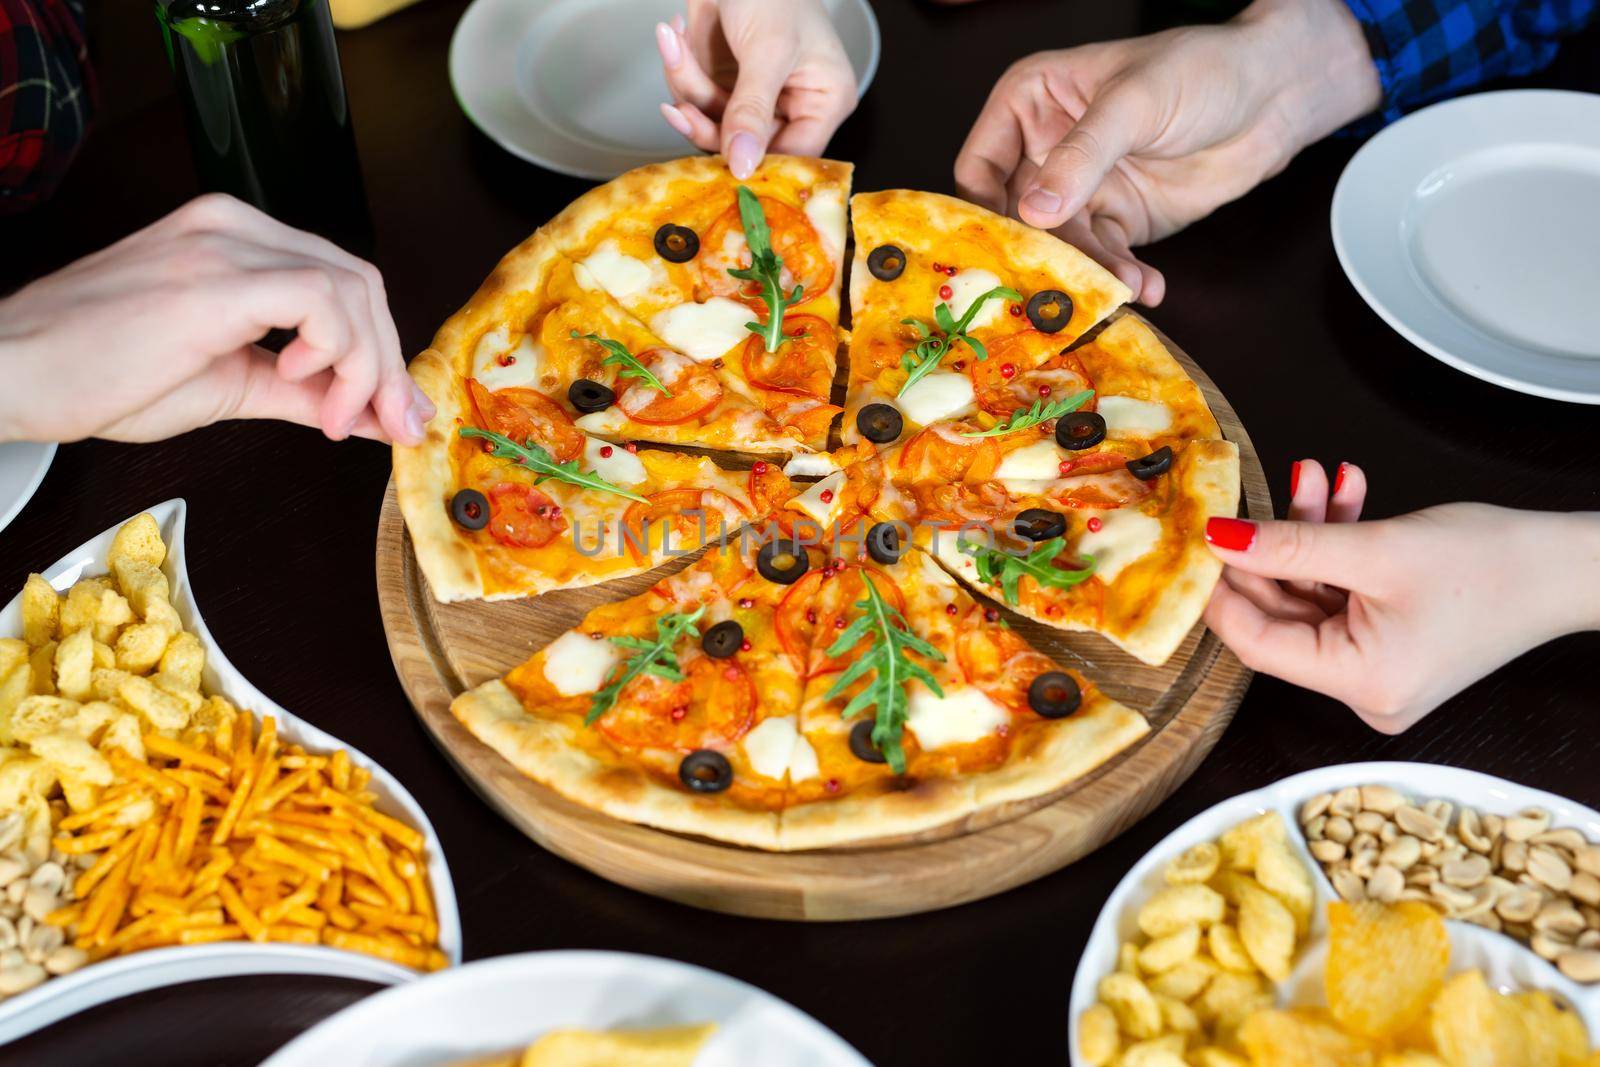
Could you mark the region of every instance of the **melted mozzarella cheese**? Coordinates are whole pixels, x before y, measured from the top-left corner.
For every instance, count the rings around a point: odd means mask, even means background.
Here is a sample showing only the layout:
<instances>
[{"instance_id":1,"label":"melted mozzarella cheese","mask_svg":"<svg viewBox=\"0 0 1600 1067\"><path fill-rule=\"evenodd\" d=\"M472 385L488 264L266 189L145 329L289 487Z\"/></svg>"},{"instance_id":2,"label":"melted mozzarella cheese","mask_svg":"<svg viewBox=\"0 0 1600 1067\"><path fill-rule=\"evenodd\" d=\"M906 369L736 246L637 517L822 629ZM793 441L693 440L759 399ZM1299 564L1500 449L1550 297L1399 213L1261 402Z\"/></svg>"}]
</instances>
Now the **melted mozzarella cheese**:
<instances>
[{"instance_id":1,"label":"melted mozzarella cheese","mask_svg":"<svg viewBox=\"0 0 1600 1067\"><path fill-rule=\"evenodd\" d=\"M964 374L945 371L935 371L920 379L896 401L904 416L912 422L925 426L938 420L964 413L971 407L974 399L974 390L970 379Z\"/></svg>"},{"instance_id":2,"label":"melted mozzarella cheese","mask_svg":"<svg viewBox=\"0 0 1600 1067\"><path fill-rule=\"evenodd\" d=\"M842 471L837 471L814 484L792 501L793 505L812 517L820 526L827 528L837 519L843 505L841 490L846 477Z\"/></svg>"},{"instance_id":3,"label":"melted mozzarella cheese","mask_svg":"<svg viewBox=\"0 0 1600 1067\"><path fill-rule=\"evenodd\" d=\"M745 326L755 317L749 307L724 297L713 297L703 303L682 303L658 313L650 321L651 330L669 345L696 360L703 362L722 357L751 334Z\"/></svg>"},{"instance_id":4,"label":"melted mozzarella cheese","mask_svg":"<svg viewBox=\"0 0 1600 1067\"><path fill-rule=\"evenodd\" d=\"M577 631L568 631L549 645L545 652L544 675L559 694L569 696L595 692L605 681L607 676L622 658L621 650L609 640L595 638Z\"/></svg>"},{"instance_id":5,"label":"melted mozzarella cheese","mask_svg":"<svg viewBox=\"0 0 1600 1067\"><path fill-rule=\"evenodd\" d=\"M624 412L614 406L581 416L574 420L574 426L587 433L618 433L630 422Z\"/></svg>"},{"instance_id":6,"label":"melted mozzarella cheese","mask_svg":"<svg viewBox=\"0 0 1600 1067\"><path fill-rule=\"evenodd\" d=\"M801 453L793 456L783 468L784 474L790 477L822 477L840 470L832 457L825 453Z\"/></svg>"},{"instance_id":7,"label":"melted mozzarella cheese","mask_svg":"<svg viewBox=\"0 0 1600 1067\"><path fill-rule=\"evenodd\" d=\"M909 698L907 724L924 750L931 750L978 741L992 734L1009 719L1008 712L974 686L945 687L945 696L939 697L918 681L914 684Z\"/></svg>"},{"instance_id":8,"label":"melted mozzarella cheese","mask_svg":"<svg viewBox=\"0 0 1600 1067\"><path fill-rule=\"evenodd\" d=\"M744 737L741 743L753 770L765 777L781 781L787 775L790 780L797 781L818 776L819 770L814 747L798 733L794 716L780 716L763 720Z\"/></svg>"},{"instance_id":9,"label":"melted mozzarella cheese","mask_svg":"<svg viewBox=\"0 0 1600 1067\"><path fill-rule=\"evenodd\" d=\"M480 341L474 353L473 377L491 391L514 387L537 387L543 363L543 347L530 335L522 335L514 346L510 344L508 332L503 326L485 335Z\"/></svg>"},{"instance_id":10,"label":"melted mozzarella cheese","mask_svg":"<svg viewBox=\"0 0 1600 1067\"><path fill-rule=\"evenodd\" d=\"M585 442L584 467L615 485L629 487L640 484L647 479L646 469L635 453L628 452L622 445L614 445L589 436Z\"/></svg>"},{"instance_id":11,"label":"melted mozzarella cheese","mask_svg":"<svg viewBox=\"0 0 1600 1067\"><path fill-rule=\"evenodd\" d=\"M959 320L973 302L1000 284L998 276L991 272L980 268L969 268L960 271L947 282L952 294L947 302L954 317ZM991 298L984 303L968 326L969 330L984 327L993 323L1004 310L1006 301L999 298Z\"/></svg>"},{"instance_id":12,"label":"melted mozzarella cheese","mask_svg":"<svg viewBox=\"0 0 1600 1067\"><path fill-rule=\"evenodd\" d=\"M1093 556L1096 576L1109 583L1129 565L1153 550L1161 541L1162 527L1159 519L1131 509L1116 509L1092 514L1100 519L1101 526L1098 531L1085 531L1078 543L1076 551L1081 556Z\"/></svg>"},{"instance_id":13,"label":"melted mozzarella cheese","mask_svg":"<svg viewBox=\"0 0 1600 1067\"><path fill-rule=\"evenodd\" d=\"M630 299L667 283L665 269L657 262L646 263L619 251L614 241L606 241L597 247L591 255L575 266L574 276L580 286L587 289L600 288L624 304Z\"/></svg>"},{"instance_id":14,"label":"melted mozzarella cheese","mask_svg":"<svg viewBox=\"0 0 1600 1067\"><path fill-rule=\"evenodd\" d=\"M805 212L812 226L820 237L825 250L837 266L845 245L846 221L845 202L841 191L833 189L819 189L805 202Z\"/></svg>"},{"instance_id":15,"label":"melted mozzarella cheese","mask_svg":"<svg viewBox=\"0 0 1600 1067\"><path fill-rule=\"evenodd\" d=\"M1059 476L1063 452L1052 439L1042 439L1034 443L1006 454L996 470L996 477L1010 490L1012 480L1032 480L1053 479Z\"/></svg>"},{"instance_id":16,"label":"melted mozzarella cheese","mask_svg":"<svg viewBox=\"0 0 1600 1067\"><path fill-rule=\"evenodd\" d=\"M1162 403L1121 396L1101 396L1096 403L1097 410L1106 421L1107 433L1114 436L1121 435L1148 436L1168 430L1172 424L1172 411Z\"/></svg>"}]
</instances>

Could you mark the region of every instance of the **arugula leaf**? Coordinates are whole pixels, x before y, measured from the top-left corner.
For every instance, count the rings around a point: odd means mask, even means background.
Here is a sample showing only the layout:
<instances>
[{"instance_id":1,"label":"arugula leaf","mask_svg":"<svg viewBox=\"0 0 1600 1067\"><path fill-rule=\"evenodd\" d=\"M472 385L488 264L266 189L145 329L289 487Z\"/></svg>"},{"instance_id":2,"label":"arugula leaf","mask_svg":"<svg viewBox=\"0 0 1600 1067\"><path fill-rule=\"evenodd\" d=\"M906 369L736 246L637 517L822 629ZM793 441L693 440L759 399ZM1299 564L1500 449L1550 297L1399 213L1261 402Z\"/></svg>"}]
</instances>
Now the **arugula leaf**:
<instances>
[{"instance_id":1,"label":"arugula leaf","mask_svg":"<svg viewBox=\"0 0 1600 1067\"><path fill-rule=\"evenodd\" d=\"M624 687L635 678L645 674L651 674L678 683L685 678L672 648L681 637L699 638L700 633L695 624L705 611L705 604L690 613L674 613L661 616L656 621L656 636L653 640L627 635L611 636L610 642L635 653L624 663L622 672L610 683L593 694L590 708L585 717L585 725L591 725L603 714L612 708Z\"/></svg>"},{"instance_id":2,"label":"arugula leaf","mask_svg":"<svg viewBox=\"0 0 1600 1067\"><path fill-rule=\"evenodd\" d=\"M1038 544L1030 553L1020 556L962 540L957 543L960 551L973 556L979 579L990 584L1000 584L1005 602L1010 606L1017 606L1020 580L1023 576L1031 577L1041 586L1064 589L1083 583L1095 573L1094 557L1084 557L1085 566L1078 570L1057 567L1053 561L1065 548L1065 537L1058 537Z\"/></svg>"},{"instance_id":3,"label":"arugula leaf","mask_svg":"<svg viewBox=\"0 0 1600 1067\"><path fill-rule=\"evenodd\" d=\"M644 386L658 390L665 396L670 398L672 394L665 385L622 344L595 334L579 334L576 329L569 331L571 338L590 341L601 345L610 353L602 361L602 366L617 365L623 368L619 373L619 378L637 378Z\"/></svg>"},{"instance_id":4,"label":"arugula leaf","mask_svg":"<svg viewBox=\"0 0 1600 1067\"><path fill-rule=\"evenodd\" d=\"M531 443L522 446L501 433L472 427L462 427L458 432L462 437L487 439L497 446L489 454L497 458L509 459L539 475L535 480L535 485L552 479L583 488L615 494L635 501L648 503L647 498L618 487L593 473L580 470L576 459L557 464L547 449Z\"/></svg>"},{"instance_id":5,"label":"arugula leaf","mask_svg":"<svg viewBox=\"0 0 1600 1067\"><path fill-rule=\"evenodd\" d=\"M1080 409L1094 394L1094 390L1085 390L1049 404L1040 399L1027 409L1017 409L1004 421L985 431L963 432L962 437L991 437L1009 434L1059 417Z\"/></svg>"},{"instance_id":6,"label":"arugula leaf","mask_svg":"<svg viewBox=\"0 0 1600 1067\"><path fill-rule=\"evenodd\" d=\"M739 211L747 243L751 253L751 267L739 269L728 268L727 273L736 278L761 284L762 298L770 309L767 324L751 321L745 327L762 338L767 352L776 352L783 341L782 320L785 308L801 302L804 287L797 284L789 294L784 294L781 281L782 260L772 247L770 229L758 199L749 188L741 185L737 191Z\"/></svg>"},{"instance_id":7,"label":"arugula leaf","mask_svg":"<svg viewBox=\"0 0 1600 1067\"><path fill-rule=\"evenodd\" d=\"M872 740L896 775L905 773L906 763L901 741L909 707L905 684L915 678L941 698L943 691L927 667L907 657L908 650L935 662L945 662L945 656L920 636L912 632L902 615L885 601L871 580L865 581L866 599L854 605L865 613L853 621L827 650L827 656L838 658L864 639L871 639L871 646L845 670L824 697L832 700L869 671L874 672L873 680L850 700L840 714L846 719L875 704L876 708Z\"/></svg>"},{"instance_id":8,"label":"arugula leaf","mask_svg":"<svg viewBox=\"0 0 1600 1067\"><path fill-rule=\"evenodd\" d=\"M916 382L939 366L945 354L957 343L965 343L980 362L987 359L987 350L981 342L967 335L966 331L985 302L996 297L1011 300L1021 300L1021 294L1007 287L997 286L974 299L959 319L955 319L948 304L942 301L934 305L934 319L943 336L934 336L925 324L917 320L905 319L902 323L915 325L924 340L902 354L901 366L909 375L896 396L901 398Z\"/></svg>"}]
</instances>

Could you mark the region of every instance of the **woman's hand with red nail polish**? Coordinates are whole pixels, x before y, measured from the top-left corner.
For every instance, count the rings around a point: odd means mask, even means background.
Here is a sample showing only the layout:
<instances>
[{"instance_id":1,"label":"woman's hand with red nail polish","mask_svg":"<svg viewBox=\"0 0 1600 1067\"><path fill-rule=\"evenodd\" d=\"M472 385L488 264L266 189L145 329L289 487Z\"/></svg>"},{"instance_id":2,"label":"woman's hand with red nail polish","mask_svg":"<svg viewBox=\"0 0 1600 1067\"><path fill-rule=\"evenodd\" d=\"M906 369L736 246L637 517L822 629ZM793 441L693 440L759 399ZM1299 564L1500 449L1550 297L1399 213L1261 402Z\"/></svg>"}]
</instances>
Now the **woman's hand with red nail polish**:
<instances>
[{"instance_id":1,"label":"woman's hand with red nail polish","mask_svg":"<svg viewBox=\"0 0 1600 1067\"><path fill-rule=\"evenodd\" d=\"M768 151L814 156L822 154L836 129L854 109L858 100L855 75L821 0L789 0L779 5L766 0L689 0L687 20L680 25L658 23L655 34L673 104L663 106L663 115L672 127L704 151L722 151L736 177L747 178Z\"/></svg>"},{"instance_id":2,"label":"woman's hand with red nail polish","mask_svg":"<svg viewBox=\"0 0 1600 1067\"><path fill-rule=\"evenodd\" d=\"M1373 727L1388 734L1403 731L1455 693L1526 650L1566 633L1600 627L1600 513L1568 514L1520 511L1477 504L1450 504L1387 520L1358 522L1367 484L1361 468L1345 464L1339 484L1331 492L1322 466L1303 460L1288 521L1255 523L1213 517L1206 538L1226 566L1205 616L1208 624L1246 665L1339 699Z\"/></svg>"}]
</instances>

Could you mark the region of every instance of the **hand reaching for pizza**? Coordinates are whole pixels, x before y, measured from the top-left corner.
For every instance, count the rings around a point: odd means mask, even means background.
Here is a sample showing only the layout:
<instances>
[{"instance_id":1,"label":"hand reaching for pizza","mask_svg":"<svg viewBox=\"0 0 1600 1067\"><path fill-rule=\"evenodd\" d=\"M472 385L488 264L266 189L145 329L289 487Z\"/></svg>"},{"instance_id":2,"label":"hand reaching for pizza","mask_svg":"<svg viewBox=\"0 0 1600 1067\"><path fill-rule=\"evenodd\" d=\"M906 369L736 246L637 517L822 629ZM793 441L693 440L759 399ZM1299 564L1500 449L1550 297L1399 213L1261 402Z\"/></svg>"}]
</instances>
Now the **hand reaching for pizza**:
<instances>
[{"instance_id":1,"label":"hand reaching for pizza","mask_svg":"<svg viewBox=\"0 0 1600 1067\"><path fill-rule=\"evenodd\" d=\"M0 360L8 385L0 394L0 439L69 441L94 436L130 441L154 441L227 418L278 418L320 428L335 441L351 435L416 444L435 409L408 376L377 269L317 236L297 231L230 197L211 194L194 200L151 226L26 287L0 303ZM255 343L275 327L298 332L276 357Z\"/></svg>"},{"instance_id":2,"label":"hand reaching for pizza","mask_svg":"<svg viewBox=\"0 0 1600 1067\"><path fill-rule=\"evenodd\" d=\"M1389 734L1404 731L1453 694L1525 651L1567 633L1600 628L1600 513L1544 513L1465 503L1443 505L1389 520L1358 522L1367 484L1359 468L1343 464L1331 495L1321 466L1307 459L1296 466L1289 521L1256 523L1215 517L1207 525L1207 540L1227 566L1205 615L1208 624L1248 666L1342 700L1373 728Z\"/></svg>"},{"instance_id":3,"label":"hand reaching for pizza","mask_svg":"<svg viewBox=\"0 0 1600 1067\"><path fill-rule=\"evenodd\" d=\"M656 27L657 41L674 103L661 105L667 123L702 150L722 152L736 178L747 178L768 152L821 156L836 129L857 105L855 75L821 0L786 0L780 5L764 0L689 0L687 23L681 16Z\"/></svg>"},{"instance_id":4,"label":"hand reaching for pizza","mask_svg":"<svg viewBox=\"0 0 1600 1067\"><path fill-rule=\"evenodd\" d=\"M1148 306L1164 296L1164 277L1135 256L1130 249L1171 234L1243 194L1284 167L1301 148L1376 107L1380 99L1379 81L1360 27L1341 0L1260 0L1225 25L1177 29L1149 36L1038 53L1013 64L994 88L957 157L954 176L964 197L1057 233L1110 268Z\"/></svg>"}]
</instances>

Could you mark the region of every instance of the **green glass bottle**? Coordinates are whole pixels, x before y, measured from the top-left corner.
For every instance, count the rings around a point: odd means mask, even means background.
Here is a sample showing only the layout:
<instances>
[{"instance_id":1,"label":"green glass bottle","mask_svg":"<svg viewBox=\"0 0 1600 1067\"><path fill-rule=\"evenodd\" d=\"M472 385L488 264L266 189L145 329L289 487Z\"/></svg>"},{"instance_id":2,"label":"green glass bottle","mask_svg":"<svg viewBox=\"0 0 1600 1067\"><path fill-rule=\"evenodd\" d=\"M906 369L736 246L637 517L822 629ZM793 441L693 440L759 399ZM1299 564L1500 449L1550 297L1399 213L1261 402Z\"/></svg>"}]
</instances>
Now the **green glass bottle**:
<instances>
[{"instance_id":1,"label":"green glass bottle","mask_svg":"<svg viewBox=\"0 0 1600 1067\"><path fill-rule=\"evenodd\" d=\"M371 244L371 229L328 0L155 0L156 14L184 102L188 131L202 187L231 193L291 225L320 233L364 254Z\"/></svg>"}]
</instances>

